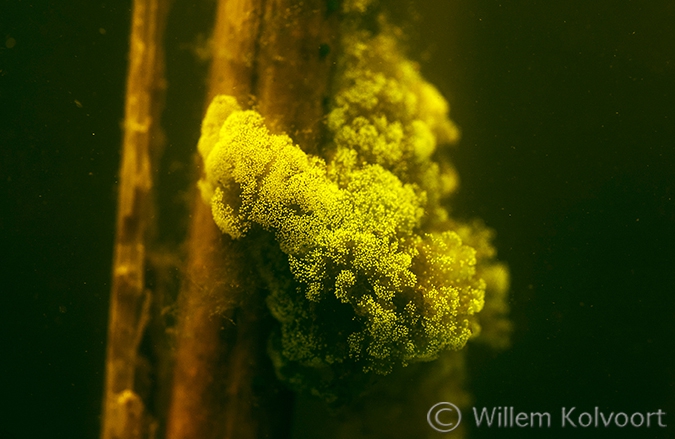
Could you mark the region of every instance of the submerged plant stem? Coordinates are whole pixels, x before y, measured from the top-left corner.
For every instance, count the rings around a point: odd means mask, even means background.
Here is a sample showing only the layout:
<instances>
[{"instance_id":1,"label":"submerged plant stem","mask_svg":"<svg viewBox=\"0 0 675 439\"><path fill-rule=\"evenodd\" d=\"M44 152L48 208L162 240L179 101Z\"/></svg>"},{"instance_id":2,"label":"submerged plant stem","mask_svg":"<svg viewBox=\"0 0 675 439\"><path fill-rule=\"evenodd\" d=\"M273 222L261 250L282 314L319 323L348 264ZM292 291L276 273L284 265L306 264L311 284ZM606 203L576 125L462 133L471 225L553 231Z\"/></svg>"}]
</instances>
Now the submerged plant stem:
<instances>
[{"instance_id":1,"label":"submerged plant stem","mask_svg":"<svg viewBox=\"0 0 675 439\"><path fill-rule=\"evenodd\" d=\"M251 267L238 243L223 235L214 223L210 207L196 195L192 207L186 272L180 297L172 396L167 422L167 438L178 439L284 437L288 435L290 405L279 401L288 394L277 383L269 360L266 356L267 335L265 325L267 313ZM291 129L315 149L323 114L321 97L326 91L330 64L318 49L330 27L322 26L325 16L325 6L321 0L308 1L299 6L289 0L221 0L218 4L212 42L213 55L207 94L207 104L216 94L234 95L242 104L252 100L277 121L276 127L281 130ZM254 377L259 385L254 389Z\"/></svg>"},{"instance_id":2,"label":"submerged plant stem","mask_svg":"<svg viewBox=\"0 0 675 439\"><path fill-rule=\"evenodd\" d=\"M134 0L126 95L125 102L124 135L120 176L112 291L111 291L102 434L103 439L149 437L156 423L150 420L145 404L135 388L135 376L138 359L138 348L148 320L151 295L145 287L147 232L151 228L153 179L152 174L154 152L161 146L156 139L161 139L158 122L163 99L164 79L163 51L161 45L168 7L166 0Z\"/></svg>"},{"instance_id":3,"label":"submerged plant stem","mask_svg":"<svg viewBox=\"0 0 675 439\"><path fill-rule=\"evenodd\" d=\"M240 305L246 279L242 279L241 255L232 240L223 238L213 221L209 207L196 195L193 200L188 247L188 259L179 300L179 317L176 340L177 347L173 378L172 396L167 421L167 438L171 439L256 437L256 429L246 402L248 388L239 381L251 378L242 374L247 366L236 364L250 360L238 337L241 328L235 326L236 308ZM253 57L263 3L259 0L222 0L218 2L212 42L212 62L210 71L207 98L225 90L244 99L252 93Z\"/></svg>"}]
</instances>

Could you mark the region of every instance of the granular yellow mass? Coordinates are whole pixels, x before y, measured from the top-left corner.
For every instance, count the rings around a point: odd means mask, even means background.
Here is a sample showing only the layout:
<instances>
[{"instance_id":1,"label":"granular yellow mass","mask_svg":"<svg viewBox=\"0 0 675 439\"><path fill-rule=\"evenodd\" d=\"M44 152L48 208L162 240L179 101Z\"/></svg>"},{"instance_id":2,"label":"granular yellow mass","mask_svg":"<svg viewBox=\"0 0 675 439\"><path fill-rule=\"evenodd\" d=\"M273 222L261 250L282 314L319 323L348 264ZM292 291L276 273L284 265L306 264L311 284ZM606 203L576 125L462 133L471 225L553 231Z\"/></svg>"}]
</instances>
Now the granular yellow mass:
<instances>
[{"instance_id":1,"label":"granular yellow mass","mask_svg":"<svg viewBox=\"0 0 675 439\"><path fill-rule=\"evenodd\" d=\"M460 350L480 329L480 314L490 290L488 306L498 319L499 303L504 301L507 276L494 267L490 231L478 224L463 224L451 219L442 202L456 187L457 177L454 168L438 152L439 145L453 142L459 137L457 128L448 117L448 105L437 90L424 80L413 64L398 52L394 38L384 34L373 37L356 31L346 39L331 110L326 119L331 141L321 147L322 157L306 154L288 136L270 134L261 115L251 110L243 111L232 97L217 96L204 119L199 149L205 164L205 178L199 183L204 200L210 203L217 227L235 239L247 239L268 292L267 305L279 324L270 341L270 353L280 377L296 388L309 389L329 400L338 399L337 382L372 373L385 375L412 362L435 360L443 350Z\"/></svg>"}]
</instances>

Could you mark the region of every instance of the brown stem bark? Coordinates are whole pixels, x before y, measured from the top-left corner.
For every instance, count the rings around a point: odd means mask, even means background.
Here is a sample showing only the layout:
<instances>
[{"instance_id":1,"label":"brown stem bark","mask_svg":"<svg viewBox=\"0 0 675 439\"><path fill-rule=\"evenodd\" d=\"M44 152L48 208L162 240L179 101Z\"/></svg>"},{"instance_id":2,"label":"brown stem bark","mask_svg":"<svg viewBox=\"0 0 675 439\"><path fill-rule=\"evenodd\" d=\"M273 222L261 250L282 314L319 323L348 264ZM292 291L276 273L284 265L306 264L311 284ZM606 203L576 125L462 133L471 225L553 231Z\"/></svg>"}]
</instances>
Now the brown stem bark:
<instances>
[{"instance_id":1,"label":"brown stem bark","mask_svg":"<svg viewBox=\"0 0 675 439\"><path fill-rule=\"evenodd\" d=\"M134 0L125 107L124 134L119 182L119 191L113 276L110 304L102 433L102 439L149 437L154 425L146 412L145 405L135 388L135 378L138 356L138 348L149 317L150 292L145 289L146 248L147 234L150 224L152 181L152 150L156 145L155 138L160 138L158 122L162 99L157 98L164 89L162 38L168 6L165 0Z\"/></svg>"},{"instance_id":2,"label":"brown stem bark","mask_svg":"<svg viewBox=\"0 0 675 439\"><path fill-rule=\"evenodd\" d=\"M184 285L179 302L179 319L172 399L168 417L167 434L168 439L194 439L225 438L229 439L282 438L287 436L290 419L288 403L282 404L284 393L274 379L270 361L266 358L267 316L261 291L253 280L256 276L241 243L222 235L213 222L210 207L195 195L188 247L189 253ZM217 94L233 94L244 107L255 101L275 131L287 131L308 150L316 151L323 112L322 100L326 94L328 73L332 65L324 47L334 43L330 37L336 25L327 26L324 0L312 0L299 3L289 0L221 0L218 5L213 38L213 53L207 103Z\"/></svg>"},{"instance_id":3,"label":"brown stem bark","mask_svg":"<svg viewBox=\"0 0 675 439\"><path fill-rule=\"evenodd\" d=\"M213 221L210 208L197 194L193 202L188 249L188 261L179 303L176 360L174 369L173 392L167 423L167 439L258 438L258 430L253 414L250 384L251 365L257 359L252 351L258 347L259 341L246 339L243 324L248 319L242 318L243 294L256 290L250 274L244 271L243 256L238 244L222 234ZM244 104L252 94L253 66L262 9L262 0L222 0L218 3L212 40L213 52L207 95L207 104L216 95L222 93L233 95Z\"/></svg>"},{"instance_id":4,"label":"brown stem bark","mask_svg":"<svg viewBox=\"0 0 675 439\"><path fill-rule=\"evenodd\" d=\"M325 100L329 93L329 80L336 52L338 20L337 13L328 13L326 0L308 0L301 2L289 0L266 0L262 30L259 42L256 91L260 113L265 117L267 126L274 132L286 132L305 152L316 154L322 138Z\"/></svg>"}]
</instances>

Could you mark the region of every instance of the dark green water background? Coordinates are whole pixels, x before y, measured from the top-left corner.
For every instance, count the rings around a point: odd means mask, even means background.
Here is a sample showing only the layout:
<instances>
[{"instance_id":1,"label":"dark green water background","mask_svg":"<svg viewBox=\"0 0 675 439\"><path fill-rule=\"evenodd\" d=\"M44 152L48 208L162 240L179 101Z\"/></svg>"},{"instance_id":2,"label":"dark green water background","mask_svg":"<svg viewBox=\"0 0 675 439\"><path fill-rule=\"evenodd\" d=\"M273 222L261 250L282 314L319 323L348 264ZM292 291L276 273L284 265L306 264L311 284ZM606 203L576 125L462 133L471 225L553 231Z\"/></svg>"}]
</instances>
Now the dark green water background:
<instances>
[{"instance_id":1,"label":"dark green water background","mask_svg":"<svg viewBox=\"0 0 675 439\"><path fill-rule=\"evenodd\" d=\"M409 42L427 77L447 96L464 137L453 156L462 180L453 209L461 217L480 217L496 230L500 258L510 264L512 279L513 348L497 355L475 349L471 353L471 374L476 406L513 406L519 411L550 411L556 419L562 406L590 412L596 405L607 411L666 411L667 429L560 429L555 425L548 431L525 429L471 429L471 438L578 437L675 438L675 5L669 1L570 0L526 1L442 0L413 7L397 2L395 14L411 19ZM0 438L92 438L98 436L119 152L129 21L129 2L1 0L0 5ZM165 124L169 140L167 161L184 155L197 140L204 72L186 48L195 42L195 30L210 18L197 3L177 0L166 43L170 84L181 84L171 92ZM183 93L196 95L193 107L170 107ZM180 221L170 215L162 222L180 229ZM169 194L163 202L177 204L178 195ZM171 183L173 167L159 177Z\"/></svg>"}]
</instances>

